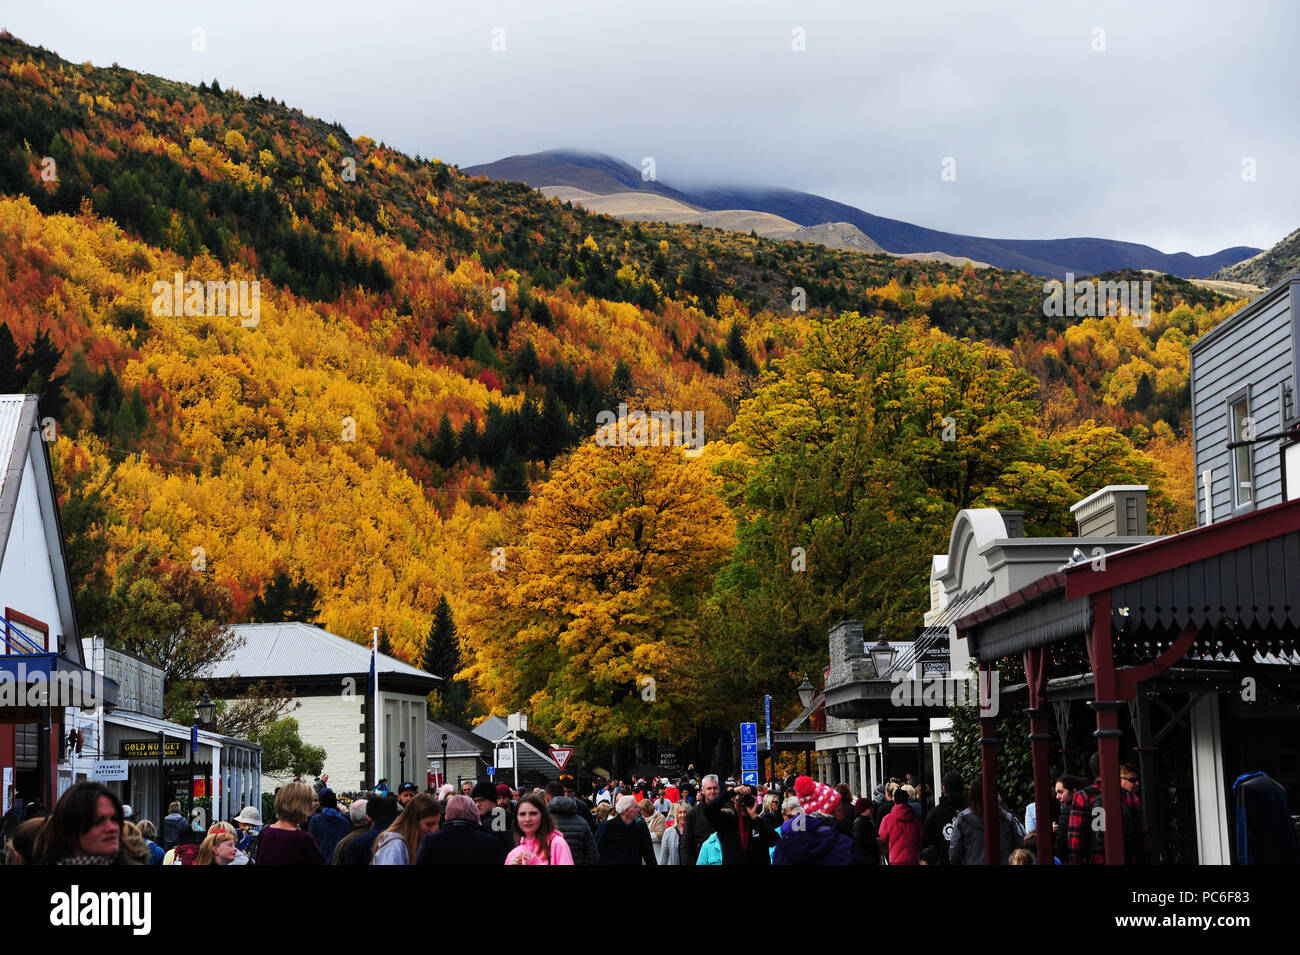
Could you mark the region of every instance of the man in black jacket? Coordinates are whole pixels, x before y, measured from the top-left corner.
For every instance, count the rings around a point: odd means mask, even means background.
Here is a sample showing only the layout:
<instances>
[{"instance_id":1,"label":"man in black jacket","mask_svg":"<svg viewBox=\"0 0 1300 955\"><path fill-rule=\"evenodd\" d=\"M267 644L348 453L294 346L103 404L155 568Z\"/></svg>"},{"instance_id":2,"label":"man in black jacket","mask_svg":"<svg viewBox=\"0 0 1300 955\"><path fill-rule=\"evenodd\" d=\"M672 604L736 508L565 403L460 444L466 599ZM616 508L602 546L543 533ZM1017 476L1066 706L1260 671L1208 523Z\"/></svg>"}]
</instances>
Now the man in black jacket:
<instances>
[{"instance_id":1,"label":"man in black jacket","mask_svg":"<svg viewBox=\"0 0 1300 955\"><path fill-rule=\"evenodd\" d=\"M942 777L942 796L938 804L926 815L923 827L921 847L933 847L936 851L936 864L945 866L950 864L949 852L954 821L965 807L965 785L959 773L951 771Z\"/></svg>"},{"instance_id":2,"label":"man in black jacket","mask_svg":"<svg viewBox=\"0 0 1300 955\"><path fill-rule=\"evenodd\" d=\"M502 866L507 854L501 841L491 831L485 832L481 829L478 811L472 800L462 795L454 795L448 799L444 817L439 830L424 836L416 860L416 865L473 865Z\"/></svg>"},{"instance_id":3,"label":"man in black jacket","mask_svg":"<svg viewBox=\"0 0 1300 955\"><path fill-rule=\"evenodd\" d=\"M761 811L754 793L747 787L740 787L739 791L728 788L701 808L717 834L722 853L722 865L771 865L769 850L776 845L779 838L770 823L760 817Z\"/></svg>"},{"instance_id":4,"label":"man in black jacket","mask_svg":"<svg viewBox=\"0 0 1300 955\"><path fill-rule=\"evenodd\" d=\"M577 795L575 782L572 775L561 775L559 781L563 787L563 795L573 800L576 808L577 814L586 822L594 836L597 826L589 801Z\"/></svg>"},{"instance_id":5,"label":"man in black jacket","mask_svg":"<svg viewBox=\"0 0 1300 955\"><path fill-rule=\"evenodd\" d=\"M506 855L513 847L512 821L508 809L498 804L499 798L498 788L490 782L479 782L474 787L470 797L478 810L480 830L498 839Z\"/></svg>"},{"instance_id":6,"label":"man in black jacket","mask_svg":"<svg viewBox=\"0 0 1300 955\"><path fill-rule=\"evenodd\" d=\"M343 862L347 865L360 866L370 865L373 844L398 816L397 797L390 794L373 794L366 801L366 817L372 822L369 830L354 837L347 848Z\"/></svg>"},{"instance_id":7,"label":"man in black jacket","mask_svg":"<svg viewBox=\"0 0 1300 955\"><path fill-rule=\"evenodd\" d=\"M648 827L640 815L635 797L629 794L620 796L615 806L616 814L612 814L597 830L595 842L599 852L599 865L633 865L642 864L654 866L658 864Z\"/></svg>"},{"instance_id":8,"label":"man in black jacket","mask_svg":"<svg viewBox=\"0 0 1300 955\"><path fill-rule=\"evenodd\" d=\"M569 847L575 865L594 865L599 863L599 854L592 831L583 817L575 800L566 795L564 783L552 781L545 786L544 796L548 809L554 820L556 828L560 831Z\"/></svg>"},{"instance_id":9,"label":"man in black jacket","mask_svg":"<svg viewBox=\"0 0 1300 955\"><path fill-rule=\"evenodd\" d=\"M714 831L713 826L703 810L704 804L716 798L722 792L717 775L705 775L701 781L699 791L699 801L687 814L682 823L682 830L679 836L679 865L694 866L700 849Z\"/></svg>"}]
</instances>

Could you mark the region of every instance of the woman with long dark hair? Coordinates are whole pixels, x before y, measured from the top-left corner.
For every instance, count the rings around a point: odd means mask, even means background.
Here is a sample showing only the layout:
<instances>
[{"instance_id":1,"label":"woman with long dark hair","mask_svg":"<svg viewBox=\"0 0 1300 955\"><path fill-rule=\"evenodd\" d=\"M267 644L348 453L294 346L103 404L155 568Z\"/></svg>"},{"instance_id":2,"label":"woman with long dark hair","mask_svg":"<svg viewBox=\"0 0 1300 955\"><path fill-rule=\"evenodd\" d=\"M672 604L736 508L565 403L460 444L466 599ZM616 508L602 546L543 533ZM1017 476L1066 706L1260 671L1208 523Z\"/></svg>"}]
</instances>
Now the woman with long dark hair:
<instances>
[{"instance_id":1,"label":"woman with long dark hair","mask_svg":"<svg viewBox=\"0 0 1300 955\"><path fill-rule=\"evenodd\" d=\"M133 864L123 849L123 810L121 801L108 787L96 782L83 782L70 787L59 800L47 824L36 839L35 856L40 865L120 865Z\"/></svg>"},{"instance_id":2,"label":"woman with long dark hair","mask_svg":"<svg viewBox=\"0 0 1300 955\"><path fill-rule=\"evenodd\" d=\"M424 836L437 831L440 825L443 813L443 805L430 794L419 794L412 798L401 813L388 828L374 843L372 865L414 865Z\"/></svg>"},{"instance_id":3,"label":"woman with long dark hair","mask_svg":"<svg viewBox=\"0 0 1300 955\"><path fill-rule=\"evenodd\" d=\"M506 858L506 865L574 865L571 852L565 839L556 827L542 796L534 793L521 798L517 808L514 823L515 847Z\"/></svg>"}]
</instances>

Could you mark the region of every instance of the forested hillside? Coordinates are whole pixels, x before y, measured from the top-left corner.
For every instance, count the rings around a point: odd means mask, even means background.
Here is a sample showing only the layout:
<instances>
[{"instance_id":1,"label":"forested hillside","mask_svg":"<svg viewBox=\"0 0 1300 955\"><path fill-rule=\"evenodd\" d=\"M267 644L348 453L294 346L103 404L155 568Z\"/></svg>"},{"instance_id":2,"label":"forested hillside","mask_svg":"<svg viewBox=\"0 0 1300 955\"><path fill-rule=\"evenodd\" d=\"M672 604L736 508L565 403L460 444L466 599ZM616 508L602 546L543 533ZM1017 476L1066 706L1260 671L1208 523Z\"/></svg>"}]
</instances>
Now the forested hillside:
<instances>
[{"instance_id":1,"label":"forested hillside","mask_svg":"<svg viewBox=\"0 0 1300 955\"><path fill-rule=\"evenodd\" d=\"M1061 532L1064 505L1112 480L1151 482L1155 526L1168 531L1193 524L1186 399L1188 343L1239 306L1178 280L1157 280L1153 320L1045 318L1042 281L1022 273L952 268L686 227L632 225L545 200L524 185L468 178L441 161L413 157L260 96L68 62L5 35L0 47L0 391L35 391L48 418L82 630L114 636L125 610L155 600L242 622L277 574L311 586L324 627L358 640L378 625L397 654L418 664L442 595L462 626L462 661L480 707L530 707L546 733L608 742L713 735L735 715L707 699L746 706L820 668L826 621L846 612L908 630L924 605L924 573L957 508L988 503L1026 508L1032 533ZM670 449L601 448L592 440L599 412L629 407L702 412L709 445L698 458ZM158 307L179 272L184 281L259 283L258 315ZM731 660L724 686L694 678L690 659ZM160 592L185 565L199 575L201 594ZM631 692L648 675L665 688L660 701ZM808 568L790 574L792 547L808 551Z\"/></svg>"}]
</instances>

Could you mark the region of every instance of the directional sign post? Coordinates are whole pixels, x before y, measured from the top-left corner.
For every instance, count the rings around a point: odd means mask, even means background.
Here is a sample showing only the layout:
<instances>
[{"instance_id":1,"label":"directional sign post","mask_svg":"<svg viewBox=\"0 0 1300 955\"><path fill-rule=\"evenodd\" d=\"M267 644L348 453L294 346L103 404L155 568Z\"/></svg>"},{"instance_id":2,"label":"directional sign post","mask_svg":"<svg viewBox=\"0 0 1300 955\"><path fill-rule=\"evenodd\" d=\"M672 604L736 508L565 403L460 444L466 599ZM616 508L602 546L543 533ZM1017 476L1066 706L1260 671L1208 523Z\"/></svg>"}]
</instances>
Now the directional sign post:
<instances>
[{"instance_id":1,"label":"directional sign post","mask_svg":"<svg viewBox=\"0 0 1300 955\"><path fill-rule=\"evenodd\" d=\"M775 755L772 750L772 715L771 708L772 700L771 695L765 695L764 701L764 705L766 748L767 756L771 764L771 773L768 779L775 778Z\"/></svg>"},{"instance_id":2,"label":"directional sign post","mask_svg":"<svg viewBox=\"0 0 1300 955\"><path fill-rule=\"evenodd\" d=\"M743 785L758 786L758 762L757 729L756 723L741 723L741 780Z\"/></svg>"}]
</instances>

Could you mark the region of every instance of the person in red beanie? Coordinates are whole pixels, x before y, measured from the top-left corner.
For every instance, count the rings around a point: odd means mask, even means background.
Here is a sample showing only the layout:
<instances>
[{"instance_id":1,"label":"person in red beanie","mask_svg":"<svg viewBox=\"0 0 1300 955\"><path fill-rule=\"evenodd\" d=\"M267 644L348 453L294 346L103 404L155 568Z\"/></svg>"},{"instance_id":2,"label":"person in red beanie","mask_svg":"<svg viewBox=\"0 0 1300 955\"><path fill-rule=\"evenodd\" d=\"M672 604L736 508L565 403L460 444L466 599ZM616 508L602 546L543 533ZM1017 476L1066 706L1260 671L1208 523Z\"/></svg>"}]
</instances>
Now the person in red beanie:
<instances>
[{"instance_id":1,"label":"person in red beanie","mask_svg":"<svg viewBox=\"0 0 1300 955\"><path fill-rule=\"evenodd\" d=\"M807 776L800 776L794 783L793 792L799 802L800 812L787 820L780 826L780 839L772 855L772 865L844 865L863 864L863 860L850 835L840 831L833 814L840 802L840 794L830 787L816 782Z\"/></svg>"},{"instance_id":2,"label":"person in red beanie","mask_svg":"<svg viewBox=\"0 0 1300 955\"><path fill-rule=\"evenodd\" d=\"M894 808L880 823L877 842L881 852L887 852L889 865L920 865L922 820L909 804L911 797L908 787L900 786L894 791Z\"/></svg>"}]
</instances>

